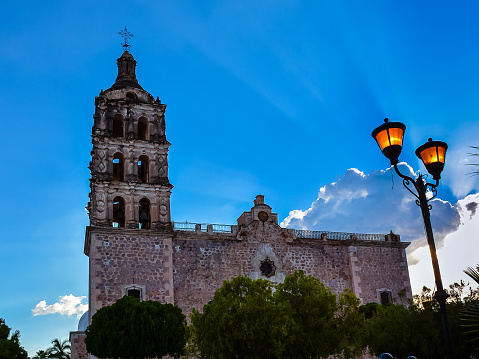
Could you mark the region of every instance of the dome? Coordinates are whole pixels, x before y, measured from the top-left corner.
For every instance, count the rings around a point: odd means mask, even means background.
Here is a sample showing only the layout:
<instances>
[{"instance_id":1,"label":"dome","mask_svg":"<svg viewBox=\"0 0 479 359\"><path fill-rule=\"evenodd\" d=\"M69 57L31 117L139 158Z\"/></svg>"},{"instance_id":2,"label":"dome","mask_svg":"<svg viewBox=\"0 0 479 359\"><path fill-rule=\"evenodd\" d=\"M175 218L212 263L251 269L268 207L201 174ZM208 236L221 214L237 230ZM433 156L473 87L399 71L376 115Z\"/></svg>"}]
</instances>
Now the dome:
<instances>
[{"instance_id":1,"label":"dome","mask_svg":"<svg viewBox=\"0 0 479 359\"><path fill-rule=\"evenodd\" d=\"M86 311L82 316L79 321L78 327L78 331L85 331L88 325L88 323L89 311Z\"/></svg>"}]
</instances>

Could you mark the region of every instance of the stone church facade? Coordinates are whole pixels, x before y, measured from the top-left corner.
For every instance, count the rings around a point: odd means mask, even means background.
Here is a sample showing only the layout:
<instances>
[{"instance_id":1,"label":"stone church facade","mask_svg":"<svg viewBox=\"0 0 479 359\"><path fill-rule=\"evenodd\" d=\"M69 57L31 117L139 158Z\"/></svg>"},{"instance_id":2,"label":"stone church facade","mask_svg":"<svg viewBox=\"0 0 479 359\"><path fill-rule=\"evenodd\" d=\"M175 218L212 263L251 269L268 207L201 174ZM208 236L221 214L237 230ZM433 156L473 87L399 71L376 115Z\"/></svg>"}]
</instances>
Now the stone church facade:
<instances>
[{"instance_id":1,"label":"stone church facade","mask_svg":"<svg viewBox=\"0 0 479 359\"><path fill-rule=\"evenodd\" d=\"M193 307L200 309L210 300L224 281L240 275L267 279L275 283L283 282L285 276L300 269L324 282L336 294L348 288L364 303L373 302L384 303L404 292L407 298L412 298L405 248L410 244L399 240L399 236L392 233L385 235L298 230L279 227L277 215L265 202L263 194L255 197L253 207L239 216L236 225L212 225L172 222L170 212L171 185L168 178L168 149L170 145L166 138L165 114L166 106L152 96L139 85L135 74L136 62L129 52L125 51L117 61L118 75L114 84L96 97L92 141L89 213L90 225L86 228L84 252L89 258L89 310L80 321L78 331L71 333L72 359L89 359L84 343L84 331L94 313L103 306L112 304L124 295L178 305L188 317Z\"/></svg>"}]
</instances>

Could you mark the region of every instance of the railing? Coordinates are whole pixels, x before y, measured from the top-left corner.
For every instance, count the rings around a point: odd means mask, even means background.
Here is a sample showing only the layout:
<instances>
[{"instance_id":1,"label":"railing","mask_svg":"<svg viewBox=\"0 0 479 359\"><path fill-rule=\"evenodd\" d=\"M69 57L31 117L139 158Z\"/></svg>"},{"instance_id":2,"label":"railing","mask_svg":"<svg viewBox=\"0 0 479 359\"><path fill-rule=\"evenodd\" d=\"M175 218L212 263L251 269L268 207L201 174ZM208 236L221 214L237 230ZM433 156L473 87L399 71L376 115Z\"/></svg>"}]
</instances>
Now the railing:
<instances>
[{"instance_id":1,"label":"railing","mask_svg":"<svg viewBox=\"0 0 479 359\"><path fill-rule=\"evenodd\" d=\"M174 230L181 231L189 231L193 232L197 231L197 227L202 232L208 232L208 226L211 226L212 233L232 233L231 225L217 224L194 223L188 222L174 222Z\"/></svg>"},{"instance_id":2,"label":"railing","mask_svg":"<svg viewBox=\"0 0 479 359\"><path fill-rule=\"evenodd\" d=\"M386 239L384 234L371 234L357 233L337 232L323 231L301 230L297 230L296 228L295 233L297 238L314 239L321 239L342 240L346 240L353 239L357 240L380 241L385 241Z\"/></svg>"},{"instance_id":3,"label":"railing","mask_svg":"<svg viewBox=\"0 0 479 359\"><path fill-rule=\"evenodd\" d=\"M212 226L213 232L218 233L230 233L232 232L231 225L216 224L212 224Z\"/></svg>"},{"instance_id":4,"label":"railing","mask_svg":"<svg viewBox=\"0 0 479 359\"><path fill-rule=\"evenodd\" d=\"M295 234L297 238L310 239L346 240L354 239L355 240L380 241L386 241L385 234L373 234L355 233L339 232L323 231L301 230L295 229ZM199 231L204 232L208 232L208 228L211 228L209 232L216 233L232 233L232 225L216 224L194 223L189 222L174 222L173 230L180 231L185 231L194 232Z\"/></svg>"},{"instance_id":5,"label":"railing","mask_svg":"<svg viewBox=\"0 0 479 359\"><path fill-rule=\"evenodd\" d=\"M195 231L196 229L196 223L184 222L174 222L174 230L183 231Z\"/></svg>"}]
</instances>

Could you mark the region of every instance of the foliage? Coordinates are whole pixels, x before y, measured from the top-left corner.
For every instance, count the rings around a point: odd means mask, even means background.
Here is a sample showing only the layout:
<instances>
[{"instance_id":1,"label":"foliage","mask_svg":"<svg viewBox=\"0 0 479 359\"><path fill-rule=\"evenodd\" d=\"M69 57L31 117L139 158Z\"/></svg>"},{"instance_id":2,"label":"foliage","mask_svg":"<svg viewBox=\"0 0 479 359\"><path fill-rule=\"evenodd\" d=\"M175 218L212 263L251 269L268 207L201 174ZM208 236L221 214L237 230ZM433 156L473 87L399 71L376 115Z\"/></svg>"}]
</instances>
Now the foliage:
<instances>
[{"instance_id":1,"label":"foliage","mask_svg":"<svg viewBox=\"0 0 479 359\"><path fill-rule=\"evenodd\" d=\"M62 342L58 339L53 339L52 342L52 347L49 347L46 352L48 353L48 358L69 359L70 359L70 351L71 347L68 340L66 339Z\"/></svg>"},{"instance_id":2,"label":"foliage","mask_svg":"<svg viewBox=\"0 0 479 359\"><path fill-rule=\"evenodd\" d=\"M433 298L432 290L424 286L422 293L415 296L414 301L408 308L401 305L389 304L378 308L371 318L367 320L370 334L367 342L372 353L378 355L384 352L388 352L398 359L413 355L419 358L430 359L443 358L445 352L444 339L438 303ZM460 324L460 314L467 302L470 301L469 297L461 298L464 291L465 283L455 283L450 287L456 291L449 302L447 307L457 359L474 357L479 355L479 353L464 336Z\"/></svg>"},{"instance_id":3,"label":"foliage","mask_svg":"<svg viewBox=\"0 0 479 359\"><path fill-rule=\"evenodd\" d=\"M462 325L465 331L467 338L473 342L477 349L479 349L479 299L474 301L468 301L465 306L461 312ZM470 267L463 271L479 285L479 264L475 269ZM471 291L471 296L475 296L476 300L479 295L477 289L475 292Z\"/></svg>"},{"instance_id":4,"label":"foliage","mask_svg":"<svg viewBox=\"0 0 479 359\"><path fill-rule=\"evenodd\" d=\"M230 281L225 281L222 287L217 290L212 301L203 308L203 314L195 309L191 315L190 338L189 352L203 358L236 358L240 359L255 358L315 358L326 357L330 354L342 354L344 358L350 358L362 350L365 322L363 315L359 313L357 298L348 291L339 298L339 308L336 300L336 296L317 279L306 275L302 271L298 271L286 277L284 283L275 286L263 279L253 280L246 277L237 277Z\"/></svg>"},{"instance_id":5,"label":"foliage","mask_svg":"<svg viewBox=\"0 0 479 359\"><path fill-rule=\"evenodd\" d=\"M48 358L50 357L50 353L49 353L48 349L46 350L38 350L35 355L32 359L41 359Z\"/></svg>"},{"instance_id":6,"label":"foliage","mask_svg":"<svg viewBox=\"0 0 479 359\"><path fill-rule=\"evenodd\" d=\"M334 315L337 309L336 298L334 294L321 283L318 279L311 276L306 276L303 271L298 271L286 277L283 283L277 286L276 298L278 302L290 304L292 311L292 319L295 325L293 326L288 334L289 340L286 341L285 346L284 357L291 357L303 358L327 356L334 352L334 348L338 345L339 338L335 330L335 319Z\"/></svg>"},{"instance_id":7,"label":"foliage","mask_svg":"<svg viewBox=\"0 0 479 359\"><path fill-rule=\"evenodd\" d=\"M0 358L17 359L27 359L28 355L24 348L21 346L19 341L20 335L18 330L14 332L10 336L11 328L6 325L4 319L0 317Z\"/></svg>"},{"instance_id":8,"label":"foliage","mask_svg":"<svg viewBox=\"0 0 479 359\"><path fill-rule=\"evenodd\" d=\"M473 156L479 156L479 147L477 146L469 146L477 152L473 153L468 153L468 155ZM477 175L479 175L479 170L474 170L472 173L472 174ZM470 164L467 165L475 166L479 166L479 163L472 163Z\"/></svg>"},{"instance_id":9,"label":"foliage","mask_svg":"<svg viewBox=\"0 0 479 359\"><path fill-rule=\"evenodd\" d=\"M408 349L411 338L410 334L411 318L409 314L408 309L401 305L390 304L378 307L372 317L368 319L369 333L368 343L370 351L378 356L382 353L388 352L395 356L405 357L410 354L404 354Z\"/></svg>"},{"instance_id":10,"label":"foliage","mask_svg":"<svg viewBox=\"0 0 479 359\"><path fill-rule=\"evenodd\" d=\"M32 359L40 359L49 358L50 355L48 350L38 350L35 355Z\"/></svg>"},{"instance_id":11,"label":"foliage","mask_svg":"<svg viewBox=\"0 0 479 359\"><path fill-rule=\"evenodd\" d=\"M238 277L230 281L225 281L222 287L217 290L212 301L203 308L203 314L194 309L191 315L191 322L190 331L194 350L200 353L202 358L216 358L220 357L231 358L280 358L284 343L282 339L286 337L288 330L293 324L290 318L291 307L282 305L277 305L273 299L272 285L266 280L255 280L245 277Z\"/></svg>"},{"instance_id":12,"label":"foliage","mask_svg":"<svg viewBox=\"0 0 479 359\"><path fill-rule=\"evenodd\" d=\"M375 302L372 302L368 303L359 307L359 312L363 314L367 320L371 318L375 315L377 311L381 306L381 305Z\"/></svg>"},{"instance_id":13,"label":"foliage","mask_svg":"<svg viewBox=\"0 0 479 359\"><path fill-rule=\"evenodd\" d=\"M342 353L342 358L348 359L358 357L366 346L366 339L368 336L368 331L364 314L360 312L359 308L360 300L348 289L339 295L339 309L336 315L337 321L338 321L337 326L340 342L337 350L335 351Z\"/></svg>"},{"instance_id":14,"label":"foliage","mask_svg":"<svg viewBox=\"0 0 479 359\"><path fill-rule=\"evenodd\" d=\"M141 302L136 298L125 296L112 305L103 307L94 314L91 324L86 330L86 336L85 341L88 352L100 358L121 359L153 358L167 355L178 357L183 353L186 341L185 333L186 321L181 309L171 304L165 304L155 301L145 301Z\"/></svg>"}]
</instances>

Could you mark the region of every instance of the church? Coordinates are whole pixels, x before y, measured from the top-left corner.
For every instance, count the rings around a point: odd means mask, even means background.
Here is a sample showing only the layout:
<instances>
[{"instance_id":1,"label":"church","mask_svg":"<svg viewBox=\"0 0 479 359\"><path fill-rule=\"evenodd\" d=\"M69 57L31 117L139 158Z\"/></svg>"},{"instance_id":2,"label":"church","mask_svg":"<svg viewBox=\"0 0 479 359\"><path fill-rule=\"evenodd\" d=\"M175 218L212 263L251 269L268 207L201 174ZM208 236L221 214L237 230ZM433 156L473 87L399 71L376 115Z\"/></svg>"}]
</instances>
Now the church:
<instances>
[{"instance_id":1,"label":"church","mask_svg":"<svg viewBox=\"0 0 479 359\"><path fill-rule=\"evenodd\" d=\"M168 153L170 144L166 136L165 110L167 106L142 88L135 77L136 62L126 46L125 51L117 61L118 75L114 84L96 97L92 138L90 191L88 204L89 224L85 233L84 254L89 257L89 284L88 297L89 309L81 319L77 331L70 333L72 359L89 358L84 342L86 328L96 310L113 303L124 295L134 296L142 300L153 300L180 306L187 318L193 307L200 309L213 298L214 293L224 282L242 274L254 279L263 278L275 283L282 282L286 276L299 269L319 279L336 294L348 288L365 304L370 302L387 303L403 292L408 300L412 295L405 249L410 243L400 241L399 234L369 234L300 230L279 227L277 215L266 202L264 195L257 195L251 208L239 215L236 224L228 225L207 224L172 221L170 213L170 198L173 187L168 178Z\"/></svg>"}]
</instances>

